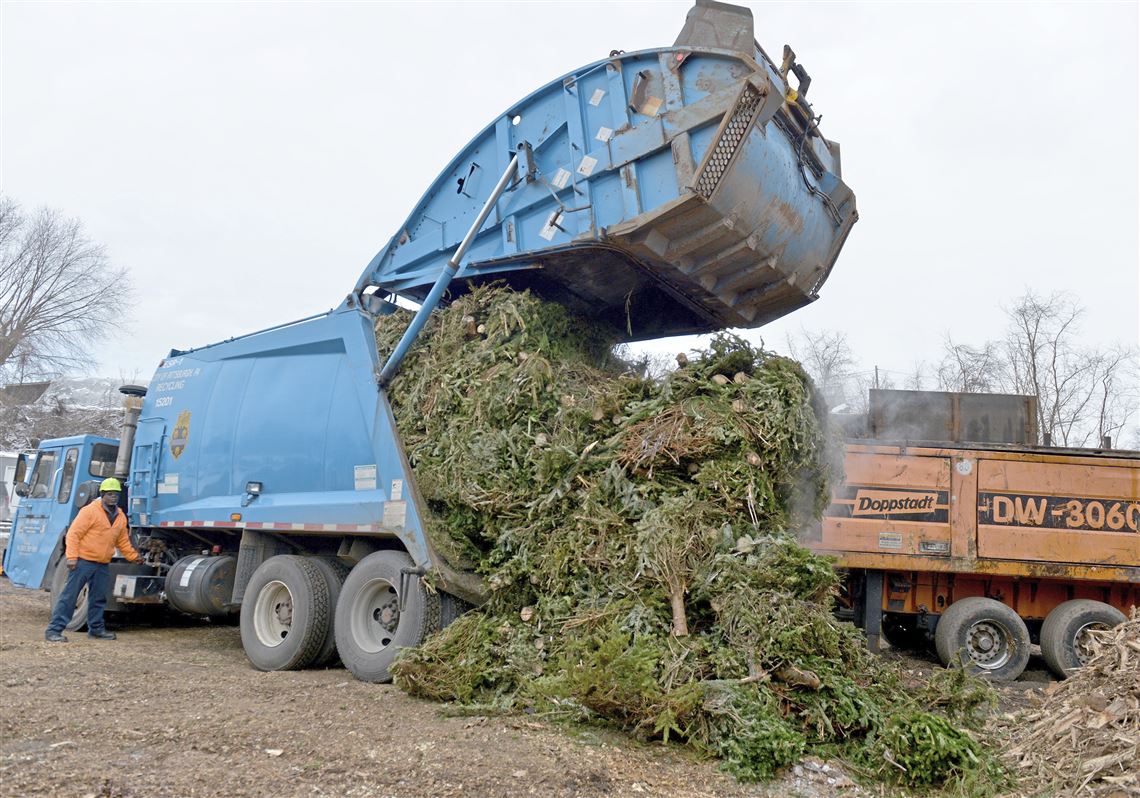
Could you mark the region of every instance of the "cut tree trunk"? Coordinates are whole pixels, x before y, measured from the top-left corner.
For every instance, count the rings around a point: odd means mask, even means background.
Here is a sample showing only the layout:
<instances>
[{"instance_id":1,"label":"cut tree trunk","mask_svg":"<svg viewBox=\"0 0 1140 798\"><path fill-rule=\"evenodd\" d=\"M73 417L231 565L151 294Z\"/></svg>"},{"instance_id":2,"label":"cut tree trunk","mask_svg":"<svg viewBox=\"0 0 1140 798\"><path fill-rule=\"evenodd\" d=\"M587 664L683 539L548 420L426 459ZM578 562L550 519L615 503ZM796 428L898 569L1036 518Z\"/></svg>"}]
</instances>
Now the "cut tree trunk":
<instances>
[{"instance_id":1,"label":"cut tree trunk","mask_svg":"<svg viewBox=\"0 0 1140 798\"><path fill-rule=\"evenodd\" d=\"M673 621L672 630L672 635L677 637L688 636L689 633L687 623L684 600L685 588L681 585L671 586L670 595Z\"/></svg>"}]
</instances>

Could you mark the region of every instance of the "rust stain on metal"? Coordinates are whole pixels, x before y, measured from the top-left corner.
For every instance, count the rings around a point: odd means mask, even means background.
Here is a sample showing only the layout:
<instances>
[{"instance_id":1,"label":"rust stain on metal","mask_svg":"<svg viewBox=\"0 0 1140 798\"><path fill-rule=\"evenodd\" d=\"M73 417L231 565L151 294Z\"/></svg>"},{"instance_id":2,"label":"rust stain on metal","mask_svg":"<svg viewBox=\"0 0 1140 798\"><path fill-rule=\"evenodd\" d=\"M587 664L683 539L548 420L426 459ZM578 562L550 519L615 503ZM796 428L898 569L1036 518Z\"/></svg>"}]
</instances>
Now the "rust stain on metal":
<instances>
[{"instance_id":1,"label":"rust stain on metal","mask_svg":"<svg viewBox=\"0 0 1140 798\"><path fill-rule=\"evenodd\" d=\"M798 234L802 233L804 225L803 220L799 213L789 204L783 201L778 201L774 203L774 210L776 215L785 228L792 233Z\"/></svg>"},{"instance_id":2,"label":"rust stain on metal","mask_svg":"<svg viewBox=\"0 0 1140 798\"><path fill-rule=\"evenodd\" d=\"M702 75L697 77L694 84L696 88L700 91L711 94L720 88L719 82L711 78Z\"/></svg>"}]
</instances>

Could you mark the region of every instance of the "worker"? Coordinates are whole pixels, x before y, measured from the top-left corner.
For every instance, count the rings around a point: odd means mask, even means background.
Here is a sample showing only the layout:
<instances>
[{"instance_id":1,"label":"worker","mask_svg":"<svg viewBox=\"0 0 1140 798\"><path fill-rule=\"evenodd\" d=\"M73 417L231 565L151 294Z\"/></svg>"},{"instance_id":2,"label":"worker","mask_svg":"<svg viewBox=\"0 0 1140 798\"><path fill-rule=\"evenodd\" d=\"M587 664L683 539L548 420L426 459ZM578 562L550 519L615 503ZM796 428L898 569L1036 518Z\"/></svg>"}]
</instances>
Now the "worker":
<instances>
[{"instance_id":1,"label":"worker","mask_svg":"<svg viewBox=\"0 0 1140 798\"><path fill-rule=\"evenodd\" d=\"M88 586L88 637L102 640L113 640L117 636L104 628L104 613L110 570L108 565L116 548L130 561L141 564L144 560L131 544L125 515L118 505L122 490L120 481L109 477L100 484L100 499L89 504L80 510L67 532L65 555L69 572L66 584L53 609L53 614L45 633L47 642L68 642L62 633L74 613L78 596L84 585Z\"/></svg>"}]
</instances>

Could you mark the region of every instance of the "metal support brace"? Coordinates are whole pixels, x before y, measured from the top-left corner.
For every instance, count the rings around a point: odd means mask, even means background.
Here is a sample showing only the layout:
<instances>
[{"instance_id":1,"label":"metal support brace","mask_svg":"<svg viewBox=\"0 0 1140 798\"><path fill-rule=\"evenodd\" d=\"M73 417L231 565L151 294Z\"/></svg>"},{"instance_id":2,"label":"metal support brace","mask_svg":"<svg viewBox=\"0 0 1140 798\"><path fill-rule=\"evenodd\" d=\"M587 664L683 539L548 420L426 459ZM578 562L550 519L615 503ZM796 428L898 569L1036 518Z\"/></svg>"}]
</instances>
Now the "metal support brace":
<instances>
[{"instance_id":1,"label":"metal support brace","mask_svg":"<svg viewBox=\"0 0 1140 798\"><path fill-rule=\"evenodd\" d=\"M423 566L403 567L400 573L397 598L398 604L398 611L403 612L406 608L407 602L407 598L412 589L413 579L421 579L427 572Z\"/></svg>"},{"instance_id":2,"label":"metal support brace","mask_svg":"<svg viewBox=\"0 0 1140 798\"><path fill-rule=\"evenodd\" d=\"M884 574L880 571L868 569L865 573L864 604L864 626L869 650L873 653L878 653L880 649L882 621L882 609Z\"/></svg>"},{"instance_id":3,"label":"metal support brace","mask_svg":"<svg viewBox=\"0 0 1140 798\"><path fill-rule=\"evenodd\" d=\"M520 156L516 153L485 203L476 219L437 279L408 328L385 364L378 378L378 384L381 389L385 388L394 377L400 365L431 313L438 305L444 293L457 272L463 258L497 202L515 176Z\"/></svg>"}]
</instances>

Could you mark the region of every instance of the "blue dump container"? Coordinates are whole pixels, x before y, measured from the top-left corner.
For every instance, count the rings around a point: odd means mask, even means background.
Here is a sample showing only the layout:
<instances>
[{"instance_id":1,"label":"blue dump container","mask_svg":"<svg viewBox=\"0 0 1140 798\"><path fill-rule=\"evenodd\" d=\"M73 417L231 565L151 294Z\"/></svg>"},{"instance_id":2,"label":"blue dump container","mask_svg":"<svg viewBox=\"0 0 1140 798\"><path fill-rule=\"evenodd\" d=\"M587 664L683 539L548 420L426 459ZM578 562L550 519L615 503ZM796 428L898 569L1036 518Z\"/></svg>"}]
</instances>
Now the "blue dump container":
<instances>
[{"instance_id":1,"label":"blue dump container","mask_svg":"<svg viewBox=\"0 0 1140 798\"><path fill-rule=\"evenodd\" d=\"M841 178L839 145L824 138L806 96L810 78L787 46L778 67L754 41L751 11L722 3L697 1L673 47L612 55L552 82L514 104L492 122L454 158L360 278L356 291L423 301L514 157L518 159L509 183L463 257L449 291L455 296L470 282L501 280L612 324L629 340L765 324L816 299L857 216L854 195Z\"/></svg>"}]
</instances>

